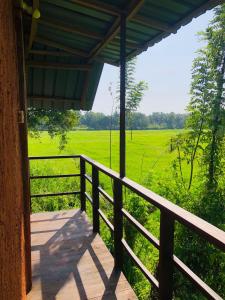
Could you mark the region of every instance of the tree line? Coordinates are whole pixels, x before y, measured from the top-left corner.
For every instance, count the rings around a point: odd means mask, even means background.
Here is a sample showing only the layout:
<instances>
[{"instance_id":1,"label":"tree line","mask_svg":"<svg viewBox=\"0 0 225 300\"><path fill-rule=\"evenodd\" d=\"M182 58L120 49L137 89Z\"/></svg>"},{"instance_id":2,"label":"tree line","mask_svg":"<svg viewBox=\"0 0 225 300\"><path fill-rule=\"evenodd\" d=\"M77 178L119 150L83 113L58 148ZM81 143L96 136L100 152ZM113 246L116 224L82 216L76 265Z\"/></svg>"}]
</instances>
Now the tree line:
<instances>
[{"instance_id":1,"label":"tree line","mask_svg":"<svg viewBox=\"0 0 225 300\"><path fill-rule=\"evenodd\" d=\"M160 129L180 129L184 128L186 119L188 114L179 114L172 112L171 113L155 112L149 115L144 114L139 112L134 112L132 115L132 129L135 130ZM113 115L106 115L102 113L96 112L87 112L82 115L80 115L79 126L91 130L119 130L119 116L118 112L113 113ZM127 119L127 129L131 129L130 127L130 123Z\"/></svg>"}]
</instances>

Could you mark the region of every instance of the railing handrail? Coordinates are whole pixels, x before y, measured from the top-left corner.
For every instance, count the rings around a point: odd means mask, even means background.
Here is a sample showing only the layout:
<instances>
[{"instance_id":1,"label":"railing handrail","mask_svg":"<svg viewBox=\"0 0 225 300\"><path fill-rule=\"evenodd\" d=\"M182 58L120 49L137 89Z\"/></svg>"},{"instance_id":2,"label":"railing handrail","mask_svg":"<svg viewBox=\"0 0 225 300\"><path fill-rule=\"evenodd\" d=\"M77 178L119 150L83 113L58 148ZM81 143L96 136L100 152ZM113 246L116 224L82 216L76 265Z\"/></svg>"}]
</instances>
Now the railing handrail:
<instances>
[{"instance_id":1,"label":"railing handrail","mask_svg":"<svg viewBox=\"0 0 225 300\"><path fill-rule=\"evenodd\" d=\"M80 155L84 160L98 168L102 172L108 175L114 179L120 180L123 184L141 197L160 209L166 210L166 212L171 214L176 220L185 225L189 227L193 230L197 231L204 235L206 239L212 243L223 251L225 251L225 232L190 212L173 203L161 196L155 193L132 180L126 177L120 178L119 174L116 172L95 161L84 155Z\"/></svg>"},{"instance_id":2,"label":"railing handrail","mask_svg":"<svg viewBox=\"0 0 225 300\"><path fill-rule=\"evenodd\" d=\"M82 155L73 155L51 156L33 156L29 157L30 160L49 159L79 158L83 159L90 164L95 166L97 168L102 172L112 178L120 181L123 185L127 187L152 204L160 209L166 210L166 212L172 215L176 220L192 229L193 230L198 232L206 238L210 242L219 248L223 251L225 251L225 232L222 230L211 224L199 217L175 204L139 184L132 180L126 177L120 178L119 174L115 171L92 159L85 155L81 154Z\"/></svg>"},{"instance_id":3,"label":"railing handrail","mask_svg":"<svg viewBox=\"0 0 225 300\"><path fill-rule=\"evenodd\" d=\"M122 269L123 263L123 249L127 252L137 266L149 281L158 289L161 300L171 300L173 293L173 266L175 266L185 275L210 299L222 300L223 299L205 283L177 257L174 254L173 248L174 238L174 223L177 221L194 231L200 236L218 248L225 252L225 232L204 220L162 197L132 180L126 177L121 178L118 173L88 157L85 155L64 155L60 156L33 156L28 159L32 160L78 158L80 159L80 174L63 175L31 176L30 179L54 178L73 176L80 176L80 191L57 193L59 194L30 195L36 197L73 194L80 194L81 206L82 211L86 211L86 199L89 200L93 208L93 231L99 233L99 216L114 234L114 249L115 267ZM160 210L160 238L159 240L154 236L127 211L123 208L122 201L123 197L122 190L123 186L127 188L156 207ZM127 219L147 240L159 250L159 279L157 280L146 268L129 246L123 237L123 217ZM107 194L99 185L99 171L113 179L114 184L113 197ZM99 206L99 196L100 194L113 205L114 213L114 220L113 225L108 219ZM92 166L92 177L86 174L86 162ZM86 179L92 186L92 196L86 192Z\"/></svg>"}]
</instances>

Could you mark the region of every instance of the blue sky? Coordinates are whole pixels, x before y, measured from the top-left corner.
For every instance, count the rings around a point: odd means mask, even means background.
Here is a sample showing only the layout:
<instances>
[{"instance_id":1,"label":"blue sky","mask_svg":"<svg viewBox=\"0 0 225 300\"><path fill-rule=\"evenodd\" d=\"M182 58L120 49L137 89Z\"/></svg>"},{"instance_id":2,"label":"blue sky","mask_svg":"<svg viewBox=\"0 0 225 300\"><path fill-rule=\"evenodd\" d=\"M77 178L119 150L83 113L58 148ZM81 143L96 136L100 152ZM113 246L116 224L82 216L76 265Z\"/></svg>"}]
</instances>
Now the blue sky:
<instances>
[{"instance_id":1,"label":"blue sky","mask_svg":"<svg viewBox=\"0 0 225 300\"><path fill-rule=\"evenodd\" d=\"M177 34L173 34L138 56L137 60L136 75L136 81L143 80L148 81L149 89L146 93L140 106L139 111L148 114L155 112L170 112L183 113L189 100L189 91L191 80L191 72L192 62L196 55L196 51L200 48L202 44L196 34L196 33L205 29L214 12L210 11L193 20L190 24L181 28ZM111 81L114 88L115 88L118 80L119 68L105 64L97 92L93 107L93 111L98 112L102 112L106 114L110 114L112 106L112 98L109 93L108 88Z\"/></svg>"}]
</instances>

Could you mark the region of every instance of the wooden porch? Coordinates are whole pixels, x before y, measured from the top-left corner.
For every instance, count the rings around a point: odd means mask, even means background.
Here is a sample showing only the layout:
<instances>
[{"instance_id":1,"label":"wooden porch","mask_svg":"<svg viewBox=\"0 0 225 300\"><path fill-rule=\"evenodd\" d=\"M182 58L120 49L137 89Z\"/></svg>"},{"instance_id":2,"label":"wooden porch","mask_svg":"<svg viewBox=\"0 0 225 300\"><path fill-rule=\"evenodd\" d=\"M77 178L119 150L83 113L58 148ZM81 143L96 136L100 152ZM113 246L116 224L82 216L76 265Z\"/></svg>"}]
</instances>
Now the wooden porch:
<instances>
[{"instance_id":1,"label":"wooden porch","mask_svg":"<svg viewBox=\"0 0 225 300\"><path fill-rule=\"evenodd\" d=\"M78 210L70 210L67 211L39 213L31 215L31 233L33 285L32 289L28 296L28 300L51 300L56 299L61 300L82 299L119 299L123 300L130 299L137 299L134 292L122 272L114 270L114 259L106 247L100 236L92 232L92 227L87 218L85 213Z\"/></svg>"}]
</instances>

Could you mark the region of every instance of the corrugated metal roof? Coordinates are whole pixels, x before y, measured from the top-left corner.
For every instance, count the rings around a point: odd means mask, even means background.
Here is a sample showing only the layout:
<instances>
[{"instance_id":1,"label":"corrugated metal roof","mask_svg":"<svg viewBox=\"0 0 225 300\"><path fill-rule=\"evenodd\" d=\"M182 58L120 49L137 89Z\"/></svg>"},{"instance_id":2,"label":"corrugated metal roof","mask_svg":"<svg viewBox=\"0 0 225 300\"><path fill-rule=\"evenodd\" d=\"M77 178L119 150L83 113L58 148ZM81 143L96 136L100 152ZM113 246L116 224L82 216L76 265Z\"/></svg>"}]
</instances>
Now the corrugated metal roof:
<instances>
[{"instance_id":1,"label":"corrugated metal roof","mask_svg":"<svg viewBox=\"0 0 225 300\"><path fill-rule=\"evenodd\" d=\"M60 109L69 108L90 110L92 106L104 63L109 63L115 65L119 64L120 37L119 32L120 17L121 13L125 13L127 17L127 58L133 57L172 33L176 32L179 28L210 8L224 2L220 0L156 0L131 0L103 0L34 0L31 4L35 8L39 7L41 15L39 20L26 16L24 24L26 45L30 45L27 51L27 64L29 65L28 86L29 105L37 107L52 107Z\"/></svg>"}]
</instances>

